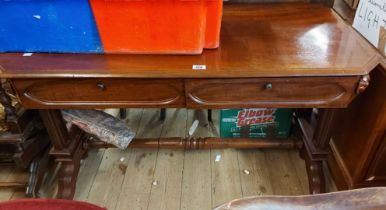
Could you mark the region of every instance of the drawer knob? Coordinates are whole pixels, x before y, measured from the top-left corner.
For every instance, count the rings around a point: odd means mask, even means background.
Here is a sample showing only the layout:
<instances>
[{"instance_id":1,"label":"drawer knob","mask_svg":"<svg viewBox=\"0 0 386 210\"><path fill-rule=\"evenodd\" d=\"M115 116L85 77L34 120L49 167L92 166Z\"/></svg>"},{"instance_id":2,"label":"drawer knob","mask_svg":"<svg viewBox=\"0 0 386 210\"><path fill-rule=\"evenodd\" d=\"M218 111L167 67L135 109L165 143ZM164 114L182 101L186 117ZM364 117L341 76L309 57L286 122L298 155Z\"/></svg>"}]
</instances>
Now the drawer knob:
<instances>
[{"instance_id":1,"label":"drawer knob","mask_svg":"<svg viewBox=\"0 0 386 210\"><path fill-rule=\"evenodd\" d=\"M97 83L97 88L102 91L104 91L106 88L105 84L101 83L103 82L98 82L100 83Z\"/></svg>"},{"instance_id":2,"label":"drawer knob","mask_svg":"<svg viewBox=\"0 0 386 210\"><path fill-rule=\"evenodd\" d=\"M273 87L272 83L267 83L265 86L266 91L267 90L271 90Z\"/></svg>"}]
</instances>

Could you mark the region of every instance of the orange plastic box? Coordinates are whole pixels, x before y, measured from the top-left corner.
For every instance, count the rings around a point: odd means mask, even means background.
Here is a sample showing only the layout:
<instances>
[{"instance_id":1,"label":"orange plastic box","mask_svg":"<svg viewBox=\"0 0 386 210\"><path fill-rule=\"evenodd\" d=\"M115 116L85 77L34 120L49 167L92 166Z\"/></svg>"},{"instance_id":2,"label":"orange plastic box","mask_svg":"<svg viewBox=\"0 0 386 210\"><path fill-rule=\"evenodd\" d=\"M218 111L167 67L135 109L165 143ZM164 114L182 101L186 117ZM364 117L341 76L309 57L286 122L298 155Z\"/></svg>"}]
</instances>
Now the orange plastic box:
<instances>
[{"instance_id":1,"label":"orange plastic box","mask_svg":"<svg viewBox=\"0 0 386 210\"><path fill-rule=\"evenodd\" d=\"M91 5L105 52L108 53L129 53L152 54L200 54L204 48L217 48L219 45L219 40L222 12L222 0L90 0Z\"/></svg>"}]
</instances>

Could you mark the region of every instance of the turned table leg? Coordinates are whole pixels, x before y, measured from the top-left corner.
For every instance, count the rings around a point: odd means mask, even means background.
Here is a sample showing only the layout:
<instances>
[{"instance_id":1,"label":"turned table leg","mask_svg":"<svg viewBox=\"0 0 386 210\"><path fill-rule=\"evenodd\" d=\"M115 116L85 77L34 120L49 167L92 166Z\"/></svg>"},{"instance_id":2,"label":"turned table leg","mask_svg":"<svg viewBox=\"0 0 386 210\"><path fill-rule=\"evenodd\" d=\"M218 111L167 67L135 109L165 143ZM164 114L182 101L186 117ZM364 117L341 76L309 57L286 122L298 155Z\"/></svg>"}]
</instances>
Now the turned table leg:
<instances>
[{"instance_id":1,"label":"turned table leg","mask_svg":"<svg viewBox=\"0 0 386 210\"><path fill-rule=\"evenodd\" d=\"M74 194L75 192L77 176L79 171L81 159L87 151L83 146L83 142L82 133L74 126L71 131L68 130L64 121L61 114L60 110L40 110L41 117L47 129L53 147L49 153L51 155L56 159L54 160L60 163L60 167L58 177L58 189L57 198L66 199L73 199Z\"/></svg>"}]
</instances>

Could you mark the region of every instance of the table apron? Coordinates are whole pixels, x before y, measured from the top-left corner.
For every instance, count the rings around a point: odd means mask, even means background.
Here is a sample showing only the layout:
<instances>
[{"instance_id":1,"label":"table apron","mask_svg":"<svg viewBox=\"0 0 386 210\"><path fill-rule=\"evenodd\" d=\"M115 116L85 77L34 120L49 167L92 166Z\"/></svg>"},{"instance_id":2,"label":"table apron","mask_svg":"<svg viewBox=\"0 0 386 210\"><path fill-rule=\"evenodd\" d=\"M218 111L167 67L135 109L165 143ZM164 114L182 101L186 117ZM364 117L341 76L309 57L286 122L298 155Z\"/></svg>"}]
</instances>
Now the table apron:
<instances>
[{"instance_id":1,"label":"table apron","mask_svg":"<svg viewBox=\"0 0 386 210\"><path fill-rule=\"evenodd\" d=\"M307 108L315 107L322 108L345 108L356 95L355 91L358 85L359 76L346 76L344 77L290 77L268 78L198 79L141 79L119 78L82 78L60 79L55 78L49 79L11 79L12 85L24 107L32 109L77 109L100 108L190 108L231 108L280 107Z\"/></svg>"}]
</instances>

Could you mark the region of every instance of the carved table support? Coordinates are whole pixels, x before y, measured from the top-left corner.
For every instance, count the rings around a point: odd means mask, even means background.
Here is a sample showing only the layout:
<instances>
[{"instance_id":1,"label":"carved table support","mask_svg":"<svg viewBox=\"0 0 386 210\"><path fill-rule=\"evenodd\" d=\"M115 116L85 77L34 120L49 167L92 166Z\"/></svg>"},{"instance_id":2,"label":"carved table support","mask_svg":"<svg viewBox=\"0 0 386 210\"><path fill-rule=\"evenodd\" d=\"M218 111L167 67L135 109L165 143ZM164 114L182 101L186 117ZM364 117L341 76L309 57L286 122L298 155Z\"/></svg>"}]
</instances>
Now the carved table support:
<instances>
[{"instance_id":1,"label":"carved table support","mask_svg":"<svg viewBox=\"0 0 386 210\"><path fill-rule=\"evenodd\" d=\"M300 151L300 155L305 161L306 167L309 183L309 190L311 194L315 194L324 193L326 192L325 182L325 178L323 170L323 162L326 158L321 160L312 158L312 155L308 154L306 147L303 147Z\"/></svg>"},{"instance_id":2,"label":"carved table support","mask_svg":"<svg viewBox=\"0 0 386 210\"><path fill-rule=\"evenodd\" d=\"M329 145L332 134L333 129L336 125L336 117L339 109L333 108L328 109L319 109L320 113L317 121L315 129L313 129L310 123L305 120L304 115L300 113L297 120L302 132L302 137L304 144L303 148L300 151L300 155L305 161L308 174L310 191L313 194L319 193L323 193L326 191L325 186L325 179L323 171L323 163L327 158L329 154ZM370 82L370 75L364 75L359 78L356 90L356 94L359 94L366 90Z\"/></svg>"},{"instance_id":3,"label":"carved table support","mask_svg":"<svg viewBox=\"0 0 386 210\"><path fill-rule=\"evenodd\" d=\"M76 148L73 154L70 158L63 160L59 160L61 163L58 180L58 193L56 197L56 198L65 199L73 199L75 193L76 185L77 178L80 167L80 162L82 158L87 151L87 150L83 148L81 143L79 143ZM82 140L77 140L80 141Z\"/></svg>"},{"instance_id":4,"label":"carved table support","mask_svg":"<svg viewBox=\"0 0 386 210\"><path fill-rule=\"evenodd\" d=\"M52 143L53 147L50 152L50 155L54 155L55 161L60 162L60 167L58 175L58 189L57 198L66 199L72 199L74 195L76 186L76 182L80 166L80 161L81 159L87 151L87 149L83 147L82 140L83 142L83 133L76 127L72 127L68 130L62 116L60 110L40 110L41 116L46 127Z\"/></svg>"},{"instance_id":5,"label":"carved table support","mask_svg":"<svg viewBox=\"0 0 386 210\"><path fill-rule=\"evenodd\" d=\"M318 111L320 112L318 121L315 129L303 118L299 116L298 121L299 125L302 131L302 137L304 144L303 148L300 151L300 155L305 161L308 175L309 183L310 193L314 194L319 193L323 193L326 191L325 186L325 179L323 171L323 161L327 159L329 152L328 148L331 134L333 128L337 109L322 109Z\"/></svg>"}]
</instances>

